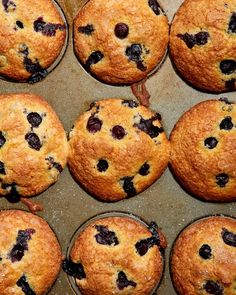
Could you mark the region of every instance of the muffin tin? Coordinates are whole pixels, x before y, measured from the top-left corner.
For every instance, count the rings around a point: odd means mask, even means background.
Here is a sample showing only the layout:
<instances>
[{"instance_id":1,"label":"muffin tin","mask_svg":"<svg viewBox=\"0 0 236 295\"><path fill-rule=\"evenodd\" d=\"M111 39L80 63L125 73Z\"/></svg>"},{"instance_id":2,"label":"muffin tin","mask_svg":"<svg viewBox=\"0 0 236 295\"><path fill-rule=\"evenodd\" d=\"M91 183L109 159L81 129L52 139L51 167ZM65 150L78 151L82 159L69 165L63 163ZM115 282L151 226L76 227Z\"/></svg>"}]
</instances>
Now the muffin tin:
<instances>
[{"instance_id":1,"label":"muffin tin","mask_svg":"<svg viewBox=\"0 0 236 295\"><path fill-rule=\"evenodd\" d=\"M62 251L65 255L72 235L80 225L93 216L107 211L122 211L134 214L149 222L156 221L167 237L168 245L165 253L166 265L164 275L158 290L158 295L176 295L170 277L168 264L171 246L179 232L188 224L194 220L206 215L219 214L236 215L236 203L228 203L220 204L203 202L194 198L182 190L171 174L168 168L162 177L146 190L135 197L114 203L105 203L98 201L89 195L74 181L67 168L62 173L57 183L38 196L31 199L41 203L45 210L39 213L52 227L55 231L62 247ZM91 77L81 66L74 54L72 40L72 21L78 10L85 2L78 0L57 0L66 15L69 26L69 42L67 50L61 62L43 81L30 85L23 83L16 83L0 80L0 93L23 92L31 92L43 96L54 108L63 123L65 130L69 132L77 116L89 108L90 103L96 100L112 97L118 97L126 99L135 99L129 87L117 87L104 84ZM150 108L162 114L164 128L168 135L181 115L192 106L201 101L212 98L217 99L223 96L232 101L236 101L234 92L221 95L207 94L196 90L187 85L176 73L171 63L168 55L162 66L155 74L148 78L146 85L151 95ZM74 293L67 279L67 276L62 270L49 295L73 295ZM161 5L165 11L170 23L174 14L183 1L179 0L174 1L160 0ZM24 204L10 204L3 197L0 201L0 209L15 208L25 209Z\"/></svg>"}]
</instances>

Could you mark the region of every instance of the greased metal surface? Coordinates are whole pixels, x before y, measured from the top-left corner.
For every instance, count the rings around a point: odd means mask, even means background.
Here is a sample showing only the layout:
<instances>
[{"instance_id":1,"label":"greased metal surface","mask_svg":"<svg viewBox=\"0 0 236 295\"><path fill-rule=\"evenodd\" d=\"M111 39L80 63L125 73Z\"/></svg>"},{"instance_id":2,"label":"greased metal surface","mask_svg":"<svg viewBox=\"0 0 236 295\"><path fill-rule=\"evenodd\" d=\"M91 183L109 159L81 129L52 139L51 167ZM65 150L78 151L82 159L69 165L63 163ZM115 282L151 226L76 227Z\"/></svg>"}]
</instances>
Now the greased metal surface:
<instances>
[{"instance_id":1,"label":"greased metal surface","mask_svg":"<svg viewBox=\"0 0 236 295\"><path fill-rule=\"evenodd\" d=\"M91 197L74 181L67 168L62 173L57 183L41 194L33 199L44 205L44 211L39 213L54 229L60 242L64 256L72 236L79 226L88 219L97 214L109 211L123 211L135 214L148 222L155 221L162 229L168 240L168 246L165 254L165 272L157 294L162 295L172 295L176 294L172 285L169 273L169 255L172 244L180 230L194 219L207 215L220 213L230 215L235 215L236 211L235 203L220 204L203 202L194 198L182 190L171 174L168 168L160 179L145 191L132 198L114 203L103 203ZM0 80L0 93L23 92L32 92L43 96L53 107L63 123L65 130L69 131L78 115L87 109L92 101L110 97L134 98L130 87L123 87L109 86L94 79L84 70L74 55L72 40L72 22L79 8L86 1L72 0L57 1L63 9L69 24L70 35L68 47L64 57L59 65L42 81L33 85L21 83L14 83ZM219 95L213 95L197 91L186 84L176 73L168 55L161 68L149 78L146 84L151 95L150 108L161 113L163 119L162 123L168 135L181 115L192 106L201 101L212 98L219 98L225 96L236 103L235 92ZM70 295L74 294L67 279L67 275L61 270L60 276L50 291L49 295ZM161 5L165 11L170 23L173 16L183 1L179 0L174 1L160 0ZM0 201L0 209L13 208L26 208L21 204L10 204L3 197Z\"/></svg>"}]
</instances>

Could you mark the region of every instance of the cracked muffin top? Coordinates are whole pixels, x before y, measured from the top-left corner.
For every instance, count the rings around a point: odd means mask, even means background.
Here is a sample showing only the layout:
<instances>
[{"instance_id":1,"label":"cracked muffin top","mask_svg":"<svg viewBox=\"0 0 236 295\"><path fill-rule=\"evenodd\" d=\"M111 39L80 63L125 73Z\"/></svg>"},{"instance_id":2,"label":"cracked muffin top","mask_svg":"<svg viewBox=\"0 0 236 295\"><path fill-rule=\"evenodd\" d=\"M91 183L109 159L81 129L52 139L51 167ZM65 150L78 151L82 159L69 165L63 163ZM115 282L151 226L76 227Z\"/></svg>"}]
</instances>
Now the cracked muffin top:
<instances>
[{"instance_id":1,"label":"cracked muffin top","mask_svg":"<svg viewBox=\"0 0 236 295\"><path fill-rule=\"evenodd\" d=\"M170 36L170 52L175 65L180 75L189 83L193 86L201 90L209 92L225 92L235 90L236 84L236 30L236 0L185 0L177 12L172 22Z\"/></svg>"},{"instance_id":2,"label":"cracked muffin top","mask_svg":"<svg viewBox=\"0 0 236 295\"><path fill-rule=\"evenodd\" d=\"M169 143L161 123L161 118L160 114L154 112L132 100L124 100L116 98L110 98L92 103L90 110L79 116L70 134L68 163L71 171L76 179L89 193L104 201L117 201L129 197L131 197L144 190L157 180L162 174L167 166L169 158Z\"/></svg>"},{"instance_id":3,"label":"cracked muffin top","mask_svg":"<svg viewBox=\"0 0 236 295\"><path fill-rule=\"evenodd\" d=\"M74 20L74 48L77 56L86 69L100 80L110 84L130 84L144 79L162 60L165 54L167 48L169 36L169 27L167 18L156 0L137 0L134 5L133 1L129 0L123 0L119 1L113 0L89 0L80 10Z\"/></svg>"},{"instance_id":4,"label":"cracked muffin top","mask_svg":"<svg viewBox=\"0 0 236 295\"><path fill-rule=\"evenodd\" d=\"M127 294L144 295L151 294L157 286L161 278L164 263L161 251L166 247L166 241L164 236L154 221L150 224L149 228L140 222L130 217L107 217L103 218L99 218L95 221L91 221L77 237L71 250L69 258L63 262L63 268L68 274L74 278L83 295L94 294L100 295L121 294Z\"/></svg>"},{"instance_id":5,"label":"cracked muffin top","mask_svg":"<svg viewBox=\"0 0 236 295\"><path fill-rule=\"evenodd\" d=\"M206 295L210 294L221 295L231 295L235 294L236 255L236 220L232 218L220 216L214 216L201 219L191 224L182 231L175 242L173 246L170 265L173 283L176 290L179 295Z\"/></svg>"},{"instance_id":6,"label":"cracked muffin top","mask_svg":"<svg viewBox=\"0 0 236 295\"><path fill-rule=\"evenodd\" d=\"M50 0L42 0L38 1L32 0L3 0L0 4L0 76L4 77L11 80L22 81L26 81L33 83L43 79L47 74L47 68L50 67L59 55L64 45L66 37L66 24L54 3Z\"/></svg>"},{"instance_id":7,"label":"cracked muffin top","mask_svg":"<svg viewBox=\"0 0 236 295\"><path fill-rule=\"evenodd\" d=\"M0 95L0 195L8 196L10 199L16 195L28 197L38 194L46 189L57 180L60 173L66 164L68 147L67 142L66 135L62 125L52 107L42 98L33 94L20 93L22 94L4 94Z\"/></svg>"},{"instance_id":8,"label":"cracked muffin top","mask_svg":"<svg viewBox=\"0 0 236 295\"><path fill-rule=\"evenodd\" d=\"M185 189L193 195L208 201L228 202L236 200L236 168L235 164L236 158L236 111L235 104L230 102L225 98L218 100L209 100L201 102L193 107L181 116L172 131L170 136L171 150L170 163L172 171L176 178Z\"/></svg>"},{"instance_id":9,"label":"cracked muffin top","mask_svg":"<svg viewBox=\"0 0 236 295\"><path fill-rule=\"evenodd\" d=\"M7 210L3 211L0 211L0 229L1 233L0 240L0 277L1 275L0 292L1 295L44 295L50 288L58 275L61 265L62 255L59 243L54 233L46 221L39 217L30 213L18 210Z\"/></svg>"}]
</instances>

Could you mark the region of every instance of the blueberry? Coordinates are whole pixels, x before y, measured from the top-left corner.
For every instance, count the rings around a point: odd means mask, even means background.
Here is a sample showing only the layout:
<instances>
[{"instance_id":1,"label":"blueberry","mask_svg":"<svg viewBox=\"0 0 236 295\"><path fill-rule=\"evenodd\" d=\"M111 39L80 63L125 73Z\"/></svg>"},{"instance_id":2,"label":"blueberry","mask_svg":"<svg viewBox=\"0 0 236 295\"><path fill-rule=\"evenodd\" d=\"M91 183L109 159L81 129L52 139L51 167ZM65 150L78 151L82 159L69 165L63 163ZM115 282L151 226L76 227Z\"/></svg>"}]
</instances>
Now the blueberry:
<instances>
[{"instance_id":1,"label":"blueberry","mask_svg":"<svg viewBox=\"0 0 236 295\"><path fill-rule=\"evenodd\" d=\"M57 169L59 172L60 174L63 170L63 168L60 163L55 162L54 158L50 156L44 160L50 161L48 162L51 164L50 169L53 168Z\"/></svg>"},{"instance_id":2,"label":"blueberry","mask_svg":"<svg viewBox=\"0 0 236 295\"><path fill-rule=\"evenodd\" d=\"M117 125L113 127L111 131L112 133L113 138L120 140L126 135L125 129L121 126L119 125Z\"/></svg>"},{"instance_id":3,"label":"blueberry","mask_svg":"<svg viewBox=\"0 0 236 295\"><path fill-rule=\"evenodd\" d=\"M231 59L227 59L220 62L220 69L223 74L228 75L229 75L235 72L236 68L236 61Z\"/></svg>"},{"instance_id":4,"label":"blueberry","mask_svg":"<svg viewBox=\"0 0 236 295\"><path fill-rule=\"evenodd\" d=\"M209 149L212 149L216 147L218 143L218 140L214 137L210 137L206 138L204 142L205 146Z\"/></svg>"},{"instance_id":5,"label":"blueberry","mask_svg":"<svg viewBox=\"0 0 236 295\"><path fill-rule=\"evenodd\" d=\"M82 26L78 27L78 32L82 33L83 34L88 35L88 36L92 34L95 30L92 24L87 24L86 26Z\"/></svg>"},{"instance_id":6,"label":"blueberry","mask_svg":"<svg viewBox=\"0 0 236 295\"><path fill-rule=\"evenodd\" d=\"M161 10L161 9L157 1L155 0L148 0L148 4L151 9L153 10L156 15L159 15Z\"/></svg>"},{"instance_id":7,"label":"blueberry","mask_svg":"<svg viewBox=\"0 0 236 295\"><path fill-rule=\"evenodd\" d=\"M150 173L149 168L150 170L150 165L146 163L144 163L139 170L139 174L143 176L145 176L149 174Z\"/></svg>"},{"instance_id":8,"label":"blueberry","mask_svg":"<svg viewBox=\"0 0 236 295\"><path fill-rule=\"evenodd\" d=\"M86 66L89 67L91 67L91 65L96 64L103 59L104 55L101 51L95 51L91 53L86 62Z\"/></svg>"},{"instance_id":9,"label":"blueberry","mask_svg":"<svg viewBox=\"0 0 236 295\"><path fill-rule=\"evenodd\" d=\"M122 182L123 180L123 188L127 195L127 197L131 197L137 194L137 193L132 180L133 180L133 177L130 177L128 176L121 179Z\"/></svg>"},{"instance_id":10,"label":"blueberry","mask_svg":"<svg viewBox=\"0 0 236 295\"><path fill-rule=\"evenodd\" d=\"M20 196L17 190L17 184L14 182L10 184L6 183L2 183L1 185L2 189L7 190L8 192L8 196L7 194L6 199L11 203L16 203L20 201Z\"/></svg>"},{"instance_id":11,"label":"blueberry","mask_svg":"<svg viewBox=\"0 0 236 295\"><path fill-rule=\"evenodd\" d=\"M222 188L226 186L226 185L229 181L229 176L227 174L223 173L220 173L222 174L218 174L216 177L216 181L217 179L216 184L217 182L218 186Z\"/></svg>"},{"instance_id":12,"label":"blueberry","mask_svg":"<svg viewBox=\"0 0 236 295\"><path fill-rule=\"evenodd\" d=\"M209 245L205 244L203 244L199 250L199 255L204 259L210 259L212 255L211 252L211 247Z\"/></svg>"},{"instance_id":13,"label":"blueberry","mask_svg":"<svg viewBox=\"0 0 236 295\"><path fill-rule=\"evenodd\" d=\"M80 263L75 263L71 260L65 259L62 264L62 267L65 272L70 276L72 276L80 280L86 278L86 275L82 264Z\"/></svg>"},{"instance_id":14,"label":"blueberry","mask_svg":"<svg viewBox=\"0 0 236 295\"><path fill-rule=\"evenodd\" d=\"M230 91L235 90L235 85L236 79L233 78L227 81L225 81L225 88L228 90L232 90Z\"/></svg>"},{"instance_id":15,"label":"blueberry","mask_svg":"<svg viewBox=\"0 0 236 295\"><path fill-rule=\"evenodd\" d=\"M25 139L28 143L29 147L38 151L41 149L42 145L38 136L36 135L38 134L33 133L29 133L25 135Z\"/></svg>"},{"instance_id":16,"label":"blueberry","mask_svg":"<svg viewBox=\"0 0 236 295\"><path fill-rule=\"evenodd\" d=\"M195 45L197 45L199 46L207 44L208 40L210 36L208 32L202 31L195 34L191 34L187 33L183 34L178 34L177 37L184 41L188 48L192 49Z\"/></svg>"},{"instance_id":17,"label":"blueberry","mask_svg":"<svg viewBox=\"0 0 236 295\"><path fill-rule=\"evenodd\" d=\"M23 23L20 21L16 21L16 24L18 28L23 29L24 27Z\"/></svg>"},{"instance_id":18,"label":"blueberry","mask_svg":"<svg viewBox=\"0 0 236 295\"><path fill-rule=\"evenodd\" d=\"M140 256L143 256L148 252L149 248L153 247L155 245L159 245L160 242L159 235L157 237L153 236L149 238L138 241L135 245L135 247Z\"/></svg>"},{"instance_id":19,"label":"blueberry","mask_svg":"<svg viewBox=\"0 0 236 295\"><path fill-rule=\"evenodd\" d=\"M228 27L228 32L231 33L236 33L236 14L234 11L231 16L230 21Z\"/></svg>"},{"instance_id":20,"label":"blueberry","mask_svg":"<svg viewBox=\"0 0 236 295\"><path fill-rule=\"evenodd\" d=\"M42 117L36 112L32 112L28 114L27 117L28 122L33 126L31 127L35 127L36 128L40 126L38 125L40 125L42 121Z\"/></svg>"},{"instance_id":21,"label":"blueberry","mask_svg":"<svg viewBox=\"0 0 236 295\"><path fill-rule=\"evenodd\" d=\"M88 120L87 125L86 127L89 132L91 133L95 133L101 130L102 124L103 124L101 120L93 115L91 115Z\"/></svg>"},{"instance_id":22,"label":"blueberry","mask_svg":"<svg viewBox=\"0 0 236 295\"><path fill-rule=\"evenodd\" d=\"M223 102L228 105L234 104L234 103L229 101L227 97L222 97L218 100L222 102Z\"/></svg>"},{"instance_id":23,"label":"blueberry","mask_svg":"<svg viewBox=\"0 0 236 295\"><path fill-rule=\"evenodd\" d=\"M107 161L103 159L100 159L97 164L97 168L99 172L105 172L108 168L109 166Z\"/></svg>"},{"instance_id":24,"label":"blueberry","mask_svg":"<svg viewBox=\"0 0 236 295\"><path fill-rule=\"evenodd\" d=\"M24 253L27 249L28 251L28 242L31 238L31 235L35 233L35 230L33 229L27 229L25 230L19 230L18 233L16 240L16 244L14 245L12 249L8 255L9 259L11 259L12 264L13 263L21 260L24 255Z\"/></svg>"},{"instance_id":25,"label":"blueberry","mask_svg":"<svg viewBox=\"0 0 236 295\"><path fill-rule=\"evenodd\" d=\"M142 59L142 52L143 54L142 48L140 44L132 44L132 45L127 47L125 53L130 61L132 61L136 63L138 69L142 71L146 71L147 67L145 66L144 65Z\"/></svg>"},{"instance_id":26,"label":"blueberry","mask_svg":"<svg viewBox=\"0 0 236 295\"><path fill-rule=\"evenodd\" d=\"M209 280L203 285L205 286L203 286L207 293L212 294L219 295L223 295L223 288L220 284L210 280Z\"/></svg>"},{"instance_id":27,"label":"blueberry","mask_svg":"<svg viewBox=\"0 0 236 295\"><path fill-rule=\"evenodd\" d=\"M236 234L235 234L231 232L226 229L223 229L221 234L222 236L222 238L225 244L230 245L228 246L236 247Z\"/></svg>"},{"instance_id":28,"label":"blueberry","mask_svg":"<svg viewBox=\"0 0 236 295\"><path fill-rule=\"evenodd\" d=\"M0 132L0 148L5 144L6 140L1 130Z\"/></svg>"},{"instance_id":29,"label":"blueberry","mask_svg":"<svg viewBox=\"0 0 236 295\"><path fill-rule=\"evenodd\" d=\"M10 9L15 10L16 8L16 4L11 0L2 0L2 4L4 8L5 11L8 12L9 12Z\"/></svg>"},{"instance_id":30,"label":"blueberry","mask_svg":"<svg viewBox=\"0 0 236 295\"><path fill-rule=\"evenodd\" d=\"M129 32L129 28L127 24L123 23L120 23L116 24L114 31L117 38L118 37L119 39L123 39L127 37Z\"/></svg>"},{"instance_id":31,"label":"blueberry","mask_svg":"<svg viewBox=\"0 0 236 295\"><path fill-rule=\"evenodd\" d=\"M122 103L124 106L127 106L131 108L137 108L139 105L136 101L132 100L123 100Z\"/></svg>"},{"instance_id":32,"label":"blueberry","mask_svg":"<svg viewBox=\"0 0 236 295\"><path fill-rule=\"evenodd\" d=\"M116 236L114 232L109 230L107 226L100 225L96 225L95 228L100 233L95 235L95 236L97 243L104 245L108 245L111 246L111 245L115 246L119 244L118 238Z\"/></svg>"},{"instance_id":33,"label":"blueberry","mask_svg":"<svg viewBox=\"0 0 236 295\"><path fill-rule=\"evenodd\" d=\"M136 127L142 131L146 133L152 138L153 138L157 137L160 133L164 132L164 129L161 127L155 126L154 127L153 122L158 119L157 115L149 119L147 119L145 120L144 118L140 117L140 122L134 124L134 127Z\"/></svg>"},{"instance_id":34,"label":"blueberry","mask_svg":"<svg viewBox=\"0 0 236 295\"><path fill-rule=\"evenodd\" d=\"M43 19L43 17L39 17L35 22L34 20L34 29L36 32L40 32L45 36L55 36L57 30L63 31L65 29L65 25L49 23L46 23Z\"/></svg>"},{"instance_id":35,"label":"blueberry","mask_svg":"<svg viewBox=\"0 0 236 295\"><path fill-rule=\"evenodd\" d=\"M0 174L6 175L5 168L5 166L3 162L1 160L0 163Z\"/></svg>"},{"instance_id":36,"label":"blueberry","mask_svg":"<svg viewBox=\"0 0 236 295\"><path fill-rule=\"evenodd\" d=\"M130 286L134 287L135 288L137 284L133 281L132 280L128 280L127 276L126 275L123 271L121 271L118 273L118 277L116 281L118 289L121 290L122 290L127 287Z\"/></svg>"},{"instance_id":37,"label":"blueberry","mask_svg":"<svg viewBox=\"0 0 236 295\"><path fill-rule=\"evenodd\" d=\"M36 295L36 294L32 289L27 281L26 277L24 274L16 283L17 286L21 288L23 292L27 295Z\"/></svg>"},{"instance_id":38,"label":"blueberry","mask_svg":"<svg viewBox=\"0 0 236 295\"><path fill-rule=\"evenodd\" d=\"M233 127L234 126L232 122L232 118L229 116L226 117L221 121L220 126L221 131L222 129L225 130L231 130Z\"/></svg>"}]
</instances>

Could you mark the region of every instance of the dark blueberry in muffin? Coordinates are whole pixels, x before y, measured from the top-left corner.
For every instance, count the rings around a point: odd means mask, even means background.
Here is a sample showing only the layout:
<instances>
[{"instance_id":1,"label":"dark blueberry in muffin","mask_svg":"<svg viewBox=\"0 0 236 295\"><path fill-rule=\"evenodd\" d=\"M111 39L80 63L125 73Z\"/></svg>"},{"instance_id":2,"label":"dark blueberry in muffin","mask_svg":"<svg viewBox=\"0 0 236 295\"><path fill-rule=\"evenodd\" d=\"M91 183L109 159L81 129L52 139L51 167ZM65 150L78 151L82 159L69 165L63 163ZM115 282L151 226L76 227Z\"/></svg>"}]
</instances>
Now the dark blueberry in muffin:
<instances>
[{"instance_id":1,"label":"dark blueberry in muffin","mask_svg":"<svg viewBox=\"0 0 236 295\"><path fill-rule=\"evenodd\" d=\"M123 23L120 23L116 24L114 31L117 38L118 37L119 39L123 39L127 37L129 32L129 28L127 24Z\"/></svg>"},{"instance_id":2,"label":"dark blueberry in muffin","mask_svg":"<svg viewBox=\"0 0 236 295\"><path fill-rule=\"evenodd\" d=\"M209 138L205 139L204 143L205 145L208 149L212 149L216 147L218 143L218 140L214 137L207 137Z\"/></svg>"},{"instance_id":3,"label":"dark blueberry in muffin","mask_svg":"<svg viewBox=\"0 0 236 295\"><path fill-rule=\"evenodd\" d=\"M139 170L139 174L143 176L145 176L149 174L150 173L149 168L150 170L150 165L146 163L144 163Z\"/></svg>"},{"instance_id":4,"label":"dark blueberry in muffin","mask_svg":"<svg viewBox=\"0 0 236 295\"><path fill-rule=\"evenodd\" d=\"M140 256L146 255L145 254L149 251L147 250L155 245L159 245L160 241L159 238L159 234L158 237L153 236L149 238L138 241L135 245L135 247Z\"/></svg>"},{"instance_id":5,"label":"dark blueberry in muffin","mask_svg":"<svg viewBox=\"0 0 236 295\"><path fill-rule=\"evenodd\" d=\"M97 164L97 168L99 172L105 172L108 168L109 166L107 161L103 159L100 159Z\"/></svg>"},{"instance_id":6,"label":"dark blueberry in muffin","mask_svg":"<svg viewBox=\"0 0 236 295\"><path fill-rule=\"evenodd\" d=\"M86 127L89 132L91 133L95 133L101 130L102 124L103 124L101 120L93 115L91 115L88 120L87 125Z\"/></svg>"},{"instance_id":7,"label":"dark blueberry in muffin","mask_svg":"<svg viewBox=\"0 0 236 295\"><path fill-rule=\"evenodd\" d=\"M208 39L210 36L208 32L203 31L195 34L187 34L189 33L182 34L178 34L177 37L184 41L188 48L192 49L195 45L202 46L200 45L205 45L208 41Z\"/></svg>"},{"instance_id":8,"label":"dark blueberry in muffin","mask_svg":"<svg viewBox=\"0 0 236 295\"><path fill-rule=\"evenodd\" d=\"M18 28L23 29L24 27L23 23L20 21L16 21L16 24Z\"/></svg>"},{"instance_id":9,"label":"dark blueberry in muffin","mask_svg":"<svg viewBox=\"0 0 236 295\"><path fill-rule=\"evenodd\" d=\"M132 44L132 45L127 47L125 53L130 61L132 61L136 63L138 69L142 71L146 71L147 67L145 66L144 65L142 59L142 52L143 54L142 48L140 44Z\"/></svg>"},{"instance_id":10,"label":"dark blueberry in muffin","mask_svg":"<svg viewBox=\"0 0 236 295\"><path fill-rule=\"evenodd\" d=\"M50 156L49 157L45 159L48 161L49 161L50 165L50 169L53 168L57 169L59 172L60 174L63 170L63 168L60 163L55 162L54 158Z\"/></svg>"},{"instance_id":11,"label":"dark blueberry in muffin","mask_svg":"<svg viewBox=\"0 0 236 295\"><path fill-rule=\"evenodd\" d=\"M232 118L229 116L226 117L221 121L220 126L221 131L222 129L225 130L231 130L233 127Z\"/></svg>"},{"instance_id":12,"label":"dark blueberry in muffin","mask_svg":"<svg viewBox=\"0 0 236 295\"><path fill-rule=\"evenodd\" d=\"M236 61L231 59L227 59L220 62L220 69L223 74L228 75L234 73L236 69Z\"/></svg>"},{"instance_id":13,"label":"dark blueberry in muffin","mask_svg":"<svg viewBox=\"0 0 236 295\"><path fill-rule=\"evenodd\" d=\"M236 13L234 12L233 12L230 19L228 27L228 32L231 33L236 33Z\"/></svg>"},{"instance_id":14,"label":"dark blueberry in muffin","mask_svg":"<svg viewBox=\"0 0 236 295\"><path fill-rule=\"evenodd\" d=\"M221 101L228 105L234 104L232 101L231 103L227 97L222 97L218 100Z\"/></svg>"},{"instance_id":15,"label":"dark blueberry in muffin","mask_svg":"<svg viewBox=\"0 0 236 295\"><path fill-rule=\"evenodd\" d=\"M199 254L202 258L206 260L206 259L210 259L212 255L211 252L211 247L209 245L205 244L203 244L199 250Z\"/></svg>"},{"instance_id":16,"label":"dark blueberry in muffin","mask_svg":"<svg viewBox=\"0 0 236 295\"><path fill-rule=\"evenodd\" d=\"M119 125L117 125L113 127L111 131L112 133L113 138L120 140L126 135L125 129L121 126Z\"/></svg>"},{"instance_id":17,"label":"dark blueberry in muffin","mask_svg":"<svg viewBox=\"0 0 236 295\"><path fill-rule=\"evenodd\" d=\"M123 100L122 103L124 106L127 106L131 108L137 108L139 105L136 101L132 100Z\"/></svg>"},{"instance_id":18,"label":"dark blueberry in muffin","mask_svg":"<svg viewBox=\"0 0 236 295\"><path fill-rule=\"evenodd\" d=\"M33 126L31 127L35 127L36 128L40 126L38 125L40 125L42 121L42 117L36 112L32 112L28 114L27 117L28 122Z\"/></svg>"},{"instance_id":19,"label":"dark blueberry in muffin","mask_svg":"<svg viewBox=\"0 0 236 295\"><path fill-rule=\"evenodd\" d=\"M1 130L0 132L0 148L5 144L6 140Z\"/></svg>"},{"instance_id":20,"label":"dark blueberry in muffin","mask_svg":"<svg viewBox=\"0 0 236 295\"><path fill-rule=\"evenodd\" d=\"M119 244L118 238L116 236L115 232L109 230L107 226L99 225L94 226L99 233L95 235L95 236L97 243L104 245L109 245L109 246L113 245L114 246Z\"/></svg>"},{"instance_id":21,"label":"dark blueberry in muffin","mask_svg":"<svg viewBox=\"0 0 236 295\"><path fill-rule=\"evenodd\" d=\"M95 30L92 24L87 24L86 26L82 26L78 27L78 31L81 33L90 36L88 35L92 35L92 34Z\"/></svg>"},{"instance_id":22,"label":"dark blueberry in muffin","mask_svg":"<svg viewBox=\"0 0 236 295\"><path fill-rule=\"evenodd\" d=\"M13 10L17 9L16 8L16 4L11 0L2 0L2 4L4 8L5 11L8 12L12 9Z\"/></svg>"},{"instance_id":23,"label":"dark blueberry in muffin","mask_svg":"<svg viewBox=\"0 0 236 295\"><path fill-rule=\"evenodd\" d=\"M118 277L116 281L118 289L121 290L122 290L127 287L129 286L136 287L137 284L133 281L132 280L128 280L127 276L126 275L123 271L121 271L118 273Z\"/></svg>"},{"instance_id":24,"label":"dark blueberry in muffin","mask_svg":"<svg viewBox=\"0 0 236 295\"><path fill-rule=\"evenodd\" d=\"M203 285L205 286L203 286L207 293L212 294L219 295L223 295L223 288L220 284L210 280L209 280Z\"/></svg>"},{"instance_id":25,"label":"dark blueberry in muffin","mask_svg":"<svg viewBox=\"0 0 236 295\"><path fill-rule=\"evenodd\" d=\"M59 30L61 31L65 29L65 25L49 23L46 23L43 19L43 17L39 17L35 22L34 20L34 29L36 32L40 32L44 35L46 36L50 36L51 37L56 35L56 31Z\"/></svg>"},{"instance_id":26,"label":"dark blueberry in muffin","mask_svg":"<svg viewBox=\"0 0 236 295\"><path fill-rule=\"evenodd\" d=\"M227 174L223 173L220 173L222 174L218 174L216 177L216 181L217 179L216 184L217 182L218 186L222 188L226 186L226 185L229 181L229 176Z\"/></svg>"},{"instance_id":27,"label":"dark blueberry in muffin","mask_svg":"<svg viewBox=\"0 0 236 295\"><path fill-rule=\"evenodd\" d=\"M71 260L65 259L62 264L62 267L65 272L70 276L72 276L80 280L86 278L86 275L82 264L80 263L75 263Z\"/></svg>"},{"instance_id":28,"label":"dark blueberry in muffin","mask_svg":"<svg viewBox=\"0 0 236 295\"><path fill-rule=\"evenodd\" d=\"M91 67L91 65L96 64L103 59L104 55L101 51L95 51L91 53L86 62L86 66L89 67Z\"/></svg>"},{"instance_id":29,"label":"dark blueberry in muffin","mask_svg":"<svg viewBox=\"0 0 236 295\"><path fill-rule=\"evenodd\" d=\"M19 230L18 233L16 240L16 243L13 247L8 256L10 256L9 257L13 263L17 261L20 261L24 255L24 253L27 249L28 251L28 241L31 240L31 235L35 233L35 230L33 229L28 229L24 230Z\"/></svg>"},{"instance_id":30,"label":"dark blueberry in muffin","mask_svg":"<svg viewBox=\"0 0 236 295\"><path fill-rule=\"evenodd\" d=\"M235 234L231 232L226 229L223 229L221 234L222 236L222 240L223 238L224 243L230 246L236 247L236 234Z\"/></svg>"},{"instance_id":31,"label":"dark blueberry in muffin","mask_svg":"<svg viewBox=\"0 0 236 295\"><path fill-rule=\"evenodd\" d=\"M128 176L121 179L122 182L123 180L123 188L126 193L128 197L131 197L137 194L137 193L132 180L133 180L133 177L130 177Z\"/></svg>"},{"instance_id":32,"label":"dark blueberry in muffin","mask_svg":"<svg viewBox=\"0 0 236 295\"><path fill-rule=\"evenodd\" d=\"M3 162L1 160L0 162L0 174L6 175L5 166Z\"/></svg>"},{"instance_id":33,"label":"dark blueberry in muffin","mask_svg":"<svg viewBox=\"0 0 236 295\"><path fill-rule=\"evenodd\" d=\"M20 196L17 190L17 184L14 182L10 184L2 183L1 187L3 187L1 188L8 191L8 195L6 195L6 199L11 203L16 203L20 201Z\"/></svg>"},{"instance_id":34,"label":"dark blueberry in muffin","mask_svg":"<svg viewBox=\"0 0 236 295\"><path fill-rule=\"evenodd\" d=\"M236 79L233 78L227 81L225 81L225 88L229 90L235 90L235 85Z\"/></svg>"},{"instance_id":35,"label":"dark blueberry in muffin","mask_svg":"<svg viewBox=\"0 0 236 295\"><path fill-rule=\"evenodd\" d=\"M155 126L153 125L153 121L157 120L158 118L155 116L149 119L146 119L146 120L140 116L140 122L138 123L136 123L133 125L142 131L146 133L152 138L153 138L157 137L160 133L164 132L164 129L161 127Z\"/></svg>"},{"instance_id":36,"label":"dark blueberry in muffin","mask_svg":"<svg viewBox=\"0 0 236 295\"><path fill-rule=\"evenodd\" d=\"M42 145L38 136L36 135L38 134L33 133L29 133L25 135L25 139L28 143L29 147L38 151L41 149Z\"/></svg>"},{"instance_id":37,"label":"dark blueberry in muffin","mask_svg":"<svg viewBox=\"0 0 236 295\"><path fill-rule=\"evenodd\" d=\"M36 295L36 294L30 286L29 283L28 283L25 275L23 275L16 283L17 286L21 288L23 292L27 295Z\"/></svg>"},{"instance_id":38,"label":"dark blueberry in muffin","mask_svg":"<svg viewBox=\"0 0 236 295\"><path fill-rule=\"evenodd\" d=\"M148 0L148 4L151 9L153 10L156 15L159 15L161 11L161 9L157 1L155 0Z\"/></svg>"}]
</instances>

